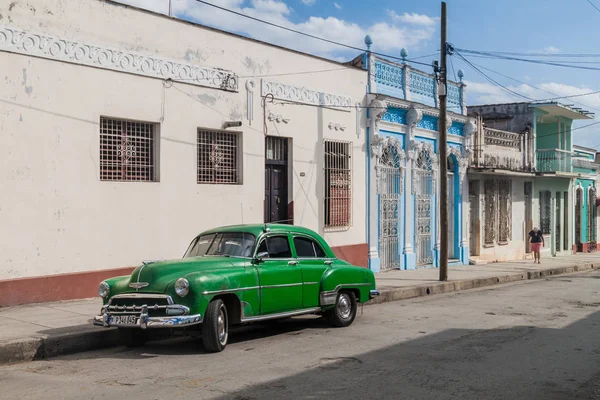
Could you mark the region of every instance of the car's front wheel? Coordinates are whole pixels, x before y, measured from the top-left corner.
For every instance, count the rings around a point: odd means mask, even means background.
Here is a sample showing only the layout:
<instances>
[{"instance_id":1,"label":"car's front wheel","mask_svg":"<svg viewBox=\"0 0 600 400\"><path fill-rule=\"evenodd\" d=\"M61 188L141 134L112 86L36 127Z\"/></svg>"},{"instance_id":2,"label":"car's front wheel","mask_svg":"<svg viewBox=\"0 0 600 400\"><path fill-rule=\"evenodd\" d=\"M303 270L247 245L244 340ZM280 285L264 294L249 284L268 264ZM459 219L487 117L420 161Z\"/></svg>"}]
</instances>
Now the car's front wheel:
<instances>
[{"instance_id":1,"label":"car's front wheel","mask_svg":"<svg viewBox=\"0 0 600 400\"><path fill-rule=\"evenodd\" d=\"M218 299L209 303L202 326L202 339L205 349L210 352L218 352L223 351L227 344L228 338L228 316L227 309L222 300Z\"/></svg>"},{"instance_id":2,"label":"car's front wheel","mask_svg":"<svg viewBox=\"0 0 600 400\"><path fill-rule=\"evenodd\" d=\"M338 294L335 307L326 311L325 315L331 324L336 327L346 327L352 324L356 316L357 310L357 302L353 293L344 291Z\"/></svg>"},{"instance_id":3,"label":"car's front wheel","mask_svg":"<svg viewBox=\"0 0 600 400\"><path fill-rule=\"evenodd\" d=\"M144 345L147 339L147 331L143 330L139 328L118 328L120 343L128 347L139 347Z\"/></svg>"}]
</instances>

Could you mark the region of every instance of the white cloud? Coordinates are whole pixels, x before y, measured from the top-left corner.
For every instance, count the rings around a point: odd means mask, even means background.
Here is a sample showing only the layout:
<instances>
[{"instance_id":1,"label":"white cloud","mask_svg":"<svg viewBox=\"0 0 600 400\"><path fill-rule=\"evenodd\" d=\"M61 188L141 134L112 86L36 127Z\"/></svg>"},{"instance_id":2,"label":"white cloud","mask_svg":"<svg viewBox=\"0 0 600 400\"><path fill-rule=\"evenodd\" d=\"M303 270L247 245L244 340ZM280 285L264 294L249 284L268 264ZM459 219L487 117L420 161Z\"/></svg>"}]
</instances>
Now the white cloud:
<instances>
[{"instance_id":1,"label":"white cloud","mask_svg":"<svg viewBox=\"0 0 600 400\"><path fill-rule=\"evenodd\" d=\"M435 18L420 14L412 13L406 13L406 12L401 15L397 14L396 11L391 10L387 10L387 14L393 21L397 22L401 22L407 24L426 26L430 26L431 27L436 25L439 19L440 18L435 17Z\"/></svg>"},{"instance_id":2,"label":"white cloud","mask_svg":"<svg viewBox=\"0 0 600 400\"><path fill-rule=\"evenodd\" d=\"M342 8L342 7L339 3L335 2L333 3L335 8L339 10L343 9Z\"/></svg>"},{"instance_id":3,"label":"white cloud","mask_svg":"<svg viewBox=\"0 0 600 400\"><path fill-rule=\"evenodd\" d=\"M308 6L312 6L311 5L315 4L316 0L302 0L302 3Z\"/></svg>"},{"instance_id":4,"label":"white cloud","mask_svg":"<svg viewBox=\"0 0 600 400\"><path fill-rule=\"evenodd\" d=\"M538 90L526 85L518 85L506 86L510 89L525 96L538 100L544 100L558 97L569 96L593 92L596 91L588 87L579 87L552 82L533 85L543 90ZM508 93L502 89L490 83L485 83L466 81L467 89L468 104L491 104L511 102L529 101L519 97ZM600 93L591 95L557 100L556 101L563 104L572 104L585 110L593 112L600 118ZM588 127L573 132L574 143L585 146L596 146L599 141L600 125ZM586 125L595 121L583 120L574 122L574 127Z\"/></svg>"},{"instance_id":5,"label":"white cloud","mask_svg":"<svg viewBox=\"0 0 600 400\"><path fill-rule=\"evenodd\" d=\"M435 30L434 18L416 14L406 14L407 19L413 21L409 26L400 23L405 17L399 15L400 21L390 15L385 19L368 26L362 26L357 23L329 16L312 16L307 19L292 23L293 10L284 1L276 0L210 0L213 4L263 20L316 36L355 47L364 48L364 38L368 33L374 41L373 47L375 51L396 53L400 48L417 49L433 37ZM172 0L172 14L176 16L220 29L231 31L261 40L317 55L328 56L356 53L354 50L306 37L204 5L193 0ZM164 0L120 0L121 2L166 13L169 3ZM316 0L303 0L311 2Z\"/></svg>"},{"instance_id":6,"label":"white cloud","mask_svg":"<svg viewBox=\"0 0 600 400\"><path fill-rule=\"evenodd\" d=\"M561 50L556 47L552 46L548 46L541 50L540 53L547 54L556 54L560 52L560 51Z\"/></svg>"}]
</instances>

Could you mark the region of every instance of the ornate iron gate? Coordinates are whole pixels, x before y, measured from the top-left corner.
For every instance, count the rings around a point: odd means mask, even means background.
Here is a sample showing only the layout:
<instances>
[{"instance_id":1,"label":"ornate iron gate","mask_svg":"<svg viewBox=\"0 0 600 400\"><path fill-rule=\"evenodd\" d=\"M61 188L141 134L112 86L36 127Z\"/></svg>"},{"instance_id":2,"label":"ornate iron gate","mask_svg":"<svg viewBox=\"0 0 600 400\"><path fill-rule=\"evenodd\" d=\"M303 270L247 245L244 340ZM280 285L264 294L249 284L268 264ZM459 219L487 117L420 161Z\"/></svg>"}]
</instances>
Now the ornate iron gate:
<instances>
[{"instance_id":1,"label":"ornate iron gate","mask_svg":"<svg viewBox=\"0 0 600 400\"><path fill-rule=\"evenodd\" d=\"M432 228L433 224L432 215L432 209L433 187L434 183L433 176L433 169L431 157L426 151L421 151L415 163L416 185L415 189L416 199L416 238L415 242L417 259L417 265L425 265L433 263L432 244Z\"/></svg>"},{"instance_id":2,"label":"ornate iron gate","mask_svg":"<svg viewBox=\"0 0 600 400\"><path fill-rule=\"evenodd\" d=\"M597 244L596 233L597 210L596 203L596 191L594 187L590 187L589 192L588 215L588 244L590 252L596 251Z\"/></svg>"},{"instance_id":3,"label":"ornate iron gate","mask_svg":"<svg viewBox=\"0 0 600 400\"><path fill-rule=\"evenodd\" d=\"M577 247L577 252L583 252L583 247L581 241L581 211L583 199L582 200L583 195L583 191L580 187L576 191L575 219L575 243Z\"/></svg>"},{"instance_id":4,"label":"ornate iron gate","mask_svg":"<svg viewBox=\"0 0 600 400\"><path fill-rule=\"evenodd\" d=\"M381 265L381 270L400 269L399 219L400 211L400 202L402 187L401 161L397 149L392 145L388 145L383 150L380 163L378 167L379 215L379 249Z\"/></svg>"}]
</instances>

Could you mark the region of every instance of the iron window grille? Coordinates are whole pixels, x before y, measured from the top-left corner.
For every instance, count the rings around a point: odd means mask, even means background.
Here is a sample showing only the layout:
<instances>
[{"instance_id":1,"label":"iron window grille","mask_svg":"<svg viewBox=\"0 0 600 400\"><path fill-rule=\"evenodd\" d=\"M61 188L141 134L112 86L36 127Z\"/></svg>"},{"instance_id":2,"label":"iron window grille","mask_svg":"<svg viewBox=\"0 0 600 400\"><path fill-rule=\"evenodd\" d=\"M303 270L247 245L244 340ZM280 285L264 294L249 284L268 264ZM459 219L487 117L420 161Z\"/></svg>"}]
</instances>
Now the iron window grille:
<instances>
[{"instance_id":1,"label":"iron window grille","mask_svg":"<svg viewBox=\"0 0 600 400\"><path fill-rule=\"evenodd\" d=\"M234 132L214 130L198 129L197 136L197 184L241 184L240 139L241 134L238 132Z\"/></svg>"},{"instance_id":2,"label":"iron window grille","mask_svg":"<svg viewBox=\"0 0 600 400\"><path fill-rule=\"evenodd\" d=\"M549 235L551 232L551 215L552 211L551 206L551 191L540 191L539 195L540 199L540 229L544 235Z\"/></svg>"},{"instance_id":3,"label":"iron window grille","mask_svg":"<svg viewBox=\"0 0 600 400\"><path fill-rule=\"evenodd\" d=\"M120 119L100 117L100 180L109 181L135 181L150 182L158 180L157 167L158 153L157 124Z\"/></svg>"},{"instance_id":4,"label":"iron window grille","mask_svg":"<svg viewBox=\"0 0 600 400\"><path fill-rule=\"evenodd\" d=\"M324 176L325 180L324 217L324 224L326 228L346 228L351 226L351 196L352 192L351 179L351 142L338 141L334 140L324 140Z\"/></svg>"}]
</instances>

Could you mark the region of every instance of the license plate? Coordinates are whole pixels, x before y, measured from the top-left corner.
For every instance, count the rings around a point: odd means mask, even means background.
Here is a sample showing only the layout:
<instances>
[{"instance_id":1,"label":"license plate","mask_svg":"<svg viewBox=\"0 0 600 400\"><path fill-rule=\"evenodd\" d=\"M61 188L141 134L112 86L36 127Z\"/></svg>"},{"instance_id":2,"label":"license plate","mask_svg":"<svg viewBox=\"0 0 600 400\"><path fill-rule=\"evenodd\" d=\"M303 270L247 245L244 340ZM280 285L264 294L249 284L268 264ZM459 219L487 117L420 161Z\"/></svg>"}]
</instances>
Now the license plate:
<instances>
[{"instance_id":1,"label":"license plate","mask_svg":"<svg viewBox=\"0 0 600 400\"><path fill-rule=\"evenodd\" d=\"M136 325L138 320L138 317L134 315L122 315L120 316L113 316L112 319L112 324L115 325Z\"/></svg>"}]
</instances>

